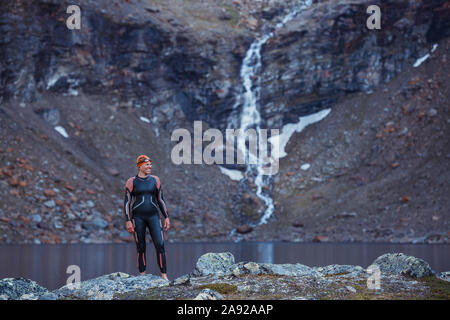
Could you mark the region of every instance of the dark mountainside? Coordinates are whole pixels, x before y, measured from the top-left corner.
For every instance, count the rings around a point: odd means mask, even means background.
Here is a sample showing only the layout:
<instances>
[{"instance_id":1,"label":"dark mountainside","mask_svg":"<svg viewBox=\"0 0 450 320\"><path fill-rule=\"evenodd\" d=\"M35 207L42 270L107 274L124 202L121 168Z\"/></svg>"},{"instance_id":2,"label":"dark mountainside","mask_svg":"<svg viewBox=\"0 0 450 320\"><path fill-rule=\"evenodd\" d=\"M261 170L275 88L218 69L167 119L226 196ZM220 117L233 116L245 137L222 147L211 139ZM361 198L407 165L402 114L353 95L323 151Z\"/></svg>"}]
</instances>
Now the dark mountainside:
<instances>
[{"instance_id":1,"label":"dark mountainside","mask_svg":"<svg viewBox=\"0 0 450 320\"><path fill-rule=\"evenodd\" d=\"M450 192L449 97L450 7L446 1L367 1L363 0L317 1L276 32L262 49L261 97L260 108L265 128L282 128L284 124L297 122L299 117L327 108L333 109L327 117L292 136L286 148L288 155L280 160L280 171L269 188L275 203L275 215L267 224L252 228L240 228L233 238L228 235L232 229L257 221L265 208L257 196L251 178L239 183L226 176L215 165L174 165L170 156L174 144L169 138L175 128L186 128L193 133L193 120L203 120L203 128L226 129L237 94L241 91L240 67L246 51L254 39L268 30L294 7L297 1L266 1L261 8L242 0L204 1L78 1L82 17L81 30L69 30L66 26L68 1L45 0L27 1L5 0L0 15L0 131L0 243L53 243L133 241L124 228L123 207L124 185L127 178L136 174L135 159L140 154L149 154L153 163L152 174L160 176L173 228L168 232L169 240L194 240L377 241L441 243L450 240L449 196ZM381 30L366 29L367 5L378 4L382 12ZM431 56L418 67L412 65L427 53ZM55 130L58 125L66 130L68 139ZM312 166L306 171L300 168L305 162Z\"/></svg>"}]
</instances>

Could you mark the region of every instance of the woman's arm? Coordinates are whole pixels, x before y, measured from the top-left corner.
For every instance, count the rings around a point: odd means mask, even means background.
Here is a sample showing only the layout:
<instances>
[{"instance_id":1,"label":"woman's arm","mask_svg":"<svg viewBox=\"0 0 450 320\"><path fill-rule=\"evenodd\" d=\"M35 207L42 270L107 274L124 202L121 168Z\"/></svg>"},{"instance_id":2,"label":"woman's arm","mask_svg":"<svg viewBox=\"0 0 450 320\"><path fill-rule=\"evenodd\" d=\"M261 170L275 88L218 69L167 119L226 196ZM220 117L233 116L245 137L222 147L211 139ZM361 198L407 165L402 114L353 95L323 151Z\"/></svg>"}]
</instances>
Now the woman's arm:
<instances>
[{"instance_id":1,"label":"woman's arm","mask_svg":"<svg viewBox=\"0 0 450 320\"><path fill-rule=\"evenodd\" d=\"M157 192L157 195L158 205L160 209L162 214L163 214L164 218L168 218L168 212L165 201L164 200L163 193L161 187L160 187Z\"/></svg>"},{"instance_id":2,"label":"woman's arm","mask_svg":"<svg viewBox=\"0 0 450 320\"><path fill-rule=\"evenodd\" d=\"M125 192L124 205L124 212L126 221L131 221L130 208L131 199L131 195L128 189L126 188Z\"/></svg>"},{"instance_id":3,"label":"woman's arm","mask_svg":"<svg viewBox=\"0 0 450 320\"><path fill-rule=\"evenodd\" d=\"M164 231L166 231L170 229L170 222L168 214L168 211L164 200L162 191L161 187L157 190L158 196L157 198L159 207L164 217Z\"/></svg>"},{"instance_id":4,"label":"woman's arm","mask_svg":"<svg viewBox=\"0 0 450 320\"><path fill-rule=\"evenodd\" d=\"M127 181L125 187L124 207L124 212L126 221L131 221L131 203L132 197L133 183L134 177L127 179Z\"/></svg>"},{"instance_id":5,"label":"woman's arm","mask_svg":"<svg viewBox=\"0 0 450 320\"><path fill-rule=\"evenodd\" d=\"M168 210L164 199L163 194L161 187L161 183L159 177L155 176L154 176L156 180L157 184L156 187L157 191L156 198L161 212L165 219L169 218L168 214Z\"/></svg>"}]
</instances>

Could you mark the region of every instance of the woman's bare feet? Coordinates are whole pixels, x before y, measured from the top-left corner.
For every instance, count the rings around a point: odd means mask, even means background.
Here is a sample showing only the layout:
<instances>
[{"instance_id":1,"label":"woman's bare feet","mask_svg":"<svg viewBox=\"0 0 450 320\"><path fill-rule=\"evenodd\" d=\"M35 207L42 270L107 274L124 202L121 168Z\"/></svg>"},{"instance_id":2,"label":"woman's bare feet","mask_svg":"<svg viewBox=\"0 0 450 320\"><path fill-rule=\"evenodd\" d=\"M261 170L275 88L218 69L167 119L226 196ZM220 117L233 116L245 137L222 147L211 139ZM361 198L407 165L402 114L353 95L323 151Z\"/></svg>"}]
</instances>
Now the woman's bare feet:
<instances>
[{"instance_id":1,"label":"woman's bare feet","mask_svg":"<svg viewBox=\"0 0 450 320\"><path fill-rule=\"evenodd\" d=\"M162 273L161 276L163 279L168 280L168 278L166 274L164 273Z\"/></svg>"},{"instance_id":2,"label":"woman's bare feet","mask_svg":"<svg viewBox=\"0 0 450 320\"><path fill-rule=\"evenodd\" d=\"M145 275L146 274L145 270L144 272L140 273L140 275Z\"/></svg>"}]
</instances>

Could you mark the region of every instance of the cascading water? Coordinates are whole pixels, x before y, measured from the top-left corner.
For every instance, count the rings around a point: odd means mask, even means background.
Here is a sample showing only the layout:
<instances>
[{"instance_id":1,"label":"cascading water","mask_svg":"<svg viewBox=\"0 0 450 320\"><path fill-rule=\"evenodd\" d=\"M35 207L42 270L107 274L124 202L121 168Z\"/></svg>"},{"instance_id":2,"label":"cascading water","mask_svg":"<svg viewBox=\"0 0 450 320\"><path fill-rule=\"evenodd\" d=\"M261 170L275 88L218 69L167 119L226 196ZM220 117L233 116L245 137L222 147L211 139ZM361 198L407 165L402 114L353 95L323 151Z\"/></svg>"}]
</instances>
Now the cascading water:
<instances>
[{"instance_id":1,"label":"cascading water","mask_svg":"<svg viewBox=\"0 0 450 320\"><path fill-rule=\"evenodd\" d=\"M261 141L261 117L259 109L259 101L261 88L259 75L261 68L261 47L274 35L272 31L255 40L247 51L241 67L240 74L244 91L236 97L236 101L233 110L242 105L239 121L239 128L245 132L249 129L255 129L257 134L258 141ZM271 197L263 192L263 186L270 186L271 182L271 176L263 174L261 159L253 159L257 164L247 164L245 178L248 178L251 173L257 174L254 181L257 188L256 195L266 204L266 209L264 213L256 225L265 224L272 215L274 211L274 205ZM299 6L294 9L287 15L275 26L275 30L279 29L296 16L301 11L311 6L312 0L306 0L301 2ZM245 155L245 159L249 162L254 155L247 152L245 137L238 137L237 144L237 148ZM228 122L228 128L237 127L236 118L235 118ZM235 234L233 230L230 234Z\"/></svg>"}]
</instances>

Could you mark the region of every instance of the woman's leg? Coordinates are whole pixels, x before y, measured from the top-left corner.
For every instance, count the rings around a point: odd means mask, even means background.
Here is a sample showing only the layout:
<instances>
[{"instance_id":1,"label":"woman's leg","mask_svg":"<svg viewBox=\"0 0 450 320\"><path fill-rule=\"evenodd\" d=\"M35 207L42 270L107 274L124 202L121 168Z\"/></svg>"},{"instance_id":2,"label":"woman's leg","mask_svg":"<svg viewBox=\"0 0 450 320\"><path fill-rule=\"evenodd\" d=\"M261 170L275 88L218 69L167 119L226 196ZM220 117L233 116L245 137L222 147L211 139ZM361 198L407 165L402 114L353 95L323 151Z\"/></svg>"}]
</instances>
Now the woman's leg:
<instances>
[{"instance_id":1,"label":"woman's leg","mask_svg":"<svg viewBox=\"0 0 450 320\"><path fill-rule=\"evenodd\" d=\"M135 238L137 250L137 263L139 271L141 274L145 273L146 267L146 257L145 259L146 245L145 237L146 229L146 222L142 219L138 217L136 217L132 220L134 220Z\"/></svg>"},{"instance_id":2,"label":"woman's leg","mask_svg":"<svg viewBox=\"0 0 450 320\"><path fill-rule=\"evenodd\" d=\"M162 227L161 222L159 216L155 216L149 219L149 226L150 232L155 249L156 253L157 261L159 267L162 274L166 275L166 258L164 245L162 231Z\"/></svg>"}]
</instances>

